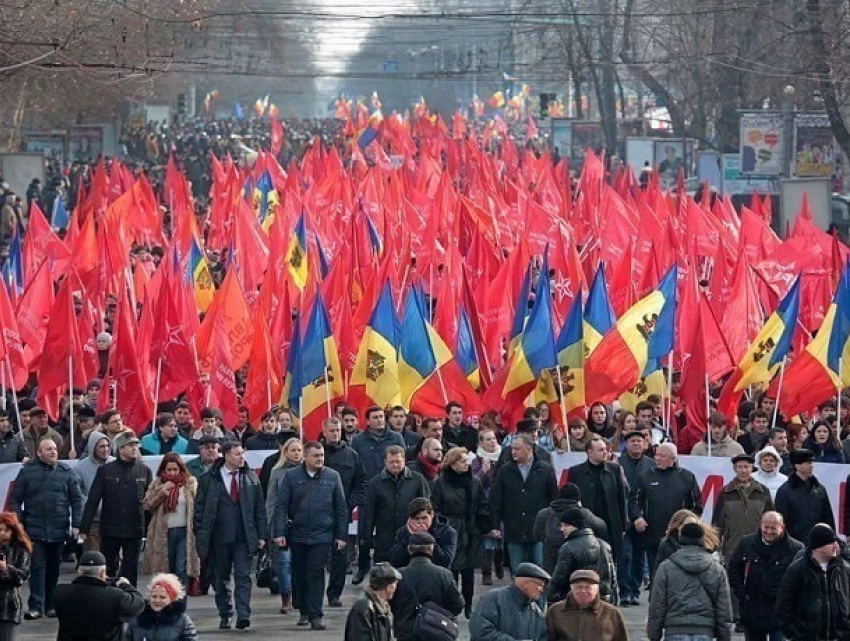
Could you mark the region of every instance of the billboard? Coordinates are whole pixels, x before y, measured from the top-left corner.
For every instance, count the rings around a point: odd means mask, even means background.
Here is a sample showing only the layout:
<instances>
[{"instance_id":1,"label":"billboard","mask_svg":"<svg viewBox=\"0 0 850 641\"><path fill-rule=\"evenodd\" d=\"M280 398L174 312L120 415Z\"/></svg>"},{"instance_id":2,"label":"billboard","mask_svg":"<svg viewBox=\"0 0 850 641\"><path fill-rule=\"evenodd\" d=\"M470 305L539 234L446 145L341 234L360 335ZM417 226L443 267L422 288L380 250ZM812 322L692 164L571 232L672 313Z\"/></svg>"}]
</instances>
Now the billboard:
<instances>
[{"instance_id":1,"label":"billboard","mask_svg":"<svg viewBox=\"0 0 850 641\"><path fill-rule=\"evenodd\" d=\"M565 118L551 118L551 145L553 152L557 148L561 158L571 158L572 152L572 127L573 121Z\"/></svg>"},{"instance_id":2,"label":"billboard","mask_svg":"<svg viewBox=\"0 0 850 641\"><path fill-rule=\"evenodd\" d=\"M721 158L721 171L722 177L721 188L722 194L730 196L742 194L750 195L755 192L761 195L770 194L777 194L779 189L778 177L762 176L751 174L746 175L741 172L741 158L739 154L723 154Z\"/></svg>"},{"instance_id":3,"label":"billboard","mask_svg":"<svg viewBox=\"0 0 850 641\"><path fill-rule=\"evenodd\" d=\"M786 117L783 113L752 113L742 115L740 119L740 143L741 171L745 174L778 175L783 174L784 160L785 128Z\"/></svg>"},{"instance_id":4,"label":"billboard","mask_svg":"<svg viewBox=\"0 0 850 641\"><path fill-rule=\"evenodd\" d=\"M586 150L590 149L598 153L605 146L603 130L600 122L596 121L572 121L572 152L570 158L570 167L576 171L580 171L583 166Z\"/></svg>"},{"instance_id":5,"label":"billboard","mask_svg":"<svg viewBox=\"0 0 850 641\"><path fill-rule=\"evenodd\" d=\"M794 174L798 177L831 177L834 173L836 162L835 146L834 139L828 116L824 113L795 114L794 129Z\"/></svg>"}]
</instances>

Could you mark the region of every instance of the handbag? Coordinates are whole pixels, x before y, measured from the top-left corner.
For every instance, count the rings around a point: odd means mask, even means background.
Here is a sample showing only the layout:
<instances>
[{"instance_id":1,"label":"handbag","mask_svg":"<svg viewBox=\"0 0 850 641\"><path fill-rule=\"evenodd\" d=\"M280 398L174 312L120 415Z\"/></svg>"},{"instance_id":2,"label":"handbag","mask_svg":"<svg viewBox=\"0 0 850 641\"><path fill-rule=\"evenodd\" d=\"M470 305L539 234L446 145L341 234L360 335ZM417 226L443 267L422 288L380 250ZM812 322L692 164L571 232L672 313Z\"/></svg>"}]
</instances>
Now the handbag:
<instances>
[{"instance_id":1,"label":"handbag","mask_svg":"<svg viewBox=\"0 0 850 641\"><path fill-rule=\"evenodd\" d=\"M445 609L430 600L418 607L418 613L414 623L413 636L420 641L455 641L459 635L459 628L455 617Z\"/></svg>"},{"instance_id":2,"label":"handbag","mask_svg":"<svg viewBox=\"0 0 850 641\"><path fill-rule=\"evenodd\" d=\"M270 555L267 549L264 547L259 552L256 565L256 583L258 588L267 588L271 587L273 580L273 569Z\"/></svg>"}]
</instances>

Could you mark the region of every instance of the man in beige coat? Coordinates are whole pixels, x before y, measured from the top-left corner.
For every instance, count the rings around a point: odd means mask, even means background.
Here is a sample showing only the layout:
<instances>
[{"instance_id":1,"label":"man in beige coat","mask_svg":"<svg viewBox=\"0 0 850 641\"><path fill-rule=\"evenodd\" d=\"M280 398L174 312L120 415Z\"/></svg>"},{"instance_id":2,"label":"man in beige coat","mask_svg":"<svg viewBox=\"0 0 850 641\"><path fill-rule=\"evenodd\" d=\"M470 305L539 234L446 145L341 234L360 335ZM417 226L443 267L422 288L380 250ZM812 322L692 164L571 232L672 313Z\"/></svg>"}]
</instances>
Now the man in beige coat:
<instances>
[{"instance_id":1,"label":"man in beige coat","mask_svg":"<svg viewBox=\"0 0 850 641\"><path fill-rule=\"evenodd\" d=\"M628 641L628 635L623 617L619 610L614 606L601 600L599 593L600 576L593 570L575 570L570 577L570 591L566 599L550 605L546 613L547 641L577 641L593 639L595 641Z\"/></svg>"}]
</instances>

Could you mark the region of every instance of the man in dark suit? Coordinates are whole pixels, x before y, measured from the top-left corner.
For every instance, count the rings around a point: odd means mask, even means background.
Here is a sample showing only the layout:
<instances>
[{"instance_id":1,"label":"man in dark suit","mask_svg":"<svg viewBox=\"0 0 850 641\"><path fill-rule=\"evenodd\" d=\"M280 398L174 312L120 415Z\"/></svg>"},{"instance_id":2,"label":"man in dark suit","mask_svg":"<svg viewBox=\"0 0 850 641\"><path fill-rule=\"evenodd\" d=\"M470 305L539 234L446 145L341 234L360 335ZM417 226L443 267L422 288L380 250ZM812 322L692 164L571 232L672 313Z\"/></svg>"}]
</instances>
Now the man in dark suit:
<instances>
[{"instance_id":1,"label":"man in dark suit","mask_svg":"<svg viewBox=\"0 0 850 641\"><path fill-rule=\"evenodd\" d=\"M611 545L615 559L618 559L622 551L623 534L627 524L627 504L629 488L623 471L619 464L608 462L608 446L605 440L595 435L588 444L586 449L587 461L568 470L569 481L580 488L583 505L606 523L608 530L607 542Z\"/></svg>"}]
</instances>

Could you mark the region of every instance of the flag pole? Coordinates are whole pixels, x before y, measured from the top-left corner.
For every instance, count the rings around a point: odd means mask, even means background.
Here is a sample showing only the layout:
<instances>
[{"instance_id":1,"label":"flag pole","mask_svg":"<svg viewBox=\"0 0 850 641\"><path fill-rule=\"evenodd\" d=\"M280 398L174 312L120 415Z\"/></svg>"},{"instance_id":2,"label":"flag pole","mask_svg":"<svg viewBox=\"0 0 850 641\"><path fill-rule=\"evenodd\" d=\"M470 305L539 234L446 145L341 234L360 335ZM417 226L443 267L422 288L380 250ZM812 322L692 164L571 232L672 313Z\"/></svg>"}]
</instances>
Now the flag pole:
<instances>
[{"instance_id":1,"label":"flag pole","mask_svg":"<svg viewBox=\"0 0 850 641\"><path fill-rule=\"evenodd\" d=\"M781 367L780 372L775 405L772 420L771 428L775 427L778 416L781 395L784 377L785 368L787 359L787 354L783 359Z\"/></svg>"},{"instance_id":2,"label":"flag pole","mask_svg":"<svg viewBox=\"0 0 850 641\"><path fill-rule=\"evenodd\" d=\"M560 366L556 366L558 386L560 401L560 406L562 422L562 427L566 436L567 446L567 451L571 453L571 447L569 437L569 430L567 424L567 418L565 401L563 389L563 382L560 373Z\"/></svg>"},{"instance_id":3,"label":"flag pole","mask_svg":"<svg viewBox=\"0 0 850 641\"><path fill-rule=\"evenodd\" d=\"M439 364L436 369L436 373L443 397L445 405L449 403L447 392Z\"/></svg>"},{"instance_id":4,"label":"flag pole","mask_svg":"<svg viewBox=\"0 0 850 641\"><path fill-rule=\"evenodd\" d=\"M333 416L331 404L331 397L329 377L329 369L326 364L324 371L325 382L326 396L326 401L328 414L328 418L331 418Z\"/></svg>"},{"instance_id":5,"label":"flag pole","mask_svg":"<svg viewBox=\"0 0 850 641\"><path fill-rule=\"evenodd\" d=\"M69 421L70 449L75 451L75 437L74 414L73 391L73 359L72 355L68 355L68 362L69 384Z\"/></svg>"},{"instance_id":6,"label":"flag pole","mask_svg":"<svg viewBox=\"0 0 850 641\"><path fill-rule=\"evenodd\" d=\"M157 362L156 381L155 393L154 400L154 414L156 414L156 409L159 404L159 399L161 379L162 360L162 356L160 355Z\"/></svg>"},{"instance_id":7,"label":"flag pole","mask_svg":"<svg viewBox=\"0 0 850 641\"><path fill-rule=\"evenodd\" d=\"M270 409L272 406L271 383L270 379L267 379L266 383L267 399L267 409Z\"/></svg>"},{"instance_id":8,"label":"flag pole","mask_svg":"<svg viewBox=\"0 0 850 641\"><path fill-rule=\"evenodd\" d=\"M666 421L665 425L666 433L666 437L669 441L672 419L672 386L673 364L673 350L670 350L668 357L668 372L666 414Z\"/></svg>"},{"instance_id":9,"label":"flag pole","mask_svg":"<svg viewBox=\"0 0 850 641\"><path fill-rule=\"evenodd\" d=\"M841 377L843 366L843 357L839 357L838 362L838 378L837 391L838 391L837 398L837 420L839 428L838 427L839 438L842 431L841 408L842 398L843 380Z\"/></svg>"},{"instance_id":10,"label":"flag pole","mask_svg":"<svg viewBox=\"0 0 850 641\"><path fill-rule=\"evenodd\" d=\"M20 410L18 406L18 401L17 392L14 385L14 378L12 372L10 360L8 352L4 358L8 371L10 383L10 388L12 393L18 427L18 436L23 440L23 436Z\"/></svg>"},{"instance_id":11,"label":"flag pole","mask_svg":"<svg viewBox=\"0 0 850 641\"><path fill-rule=\"evenodd\" d=\"M404 289L406 284L410 265L409 266L409 262L405 267L402 280L401 282L399 299L397 306L397 314L401 314L401 309L403 298Z\"/></svg>"},{"instance_id":12,"label":"flag pole","mask_svg":"<svg viewBox=\"0 0 850 641\"><path fill-rule=\"evenodd\" d=\"M349 372L346 370L344 373L344 394L347 401L348 396L349 386Z\"/></svg>"},{"instance_id":13,"label":"flag pole","mask_svg":"<svg viewBox=\"0 0 850 641\"><path fill-rule=\"evenodd\" d=\"M0 406L4 410L6 410L7 403L6 394L6 375L5 370L0 370L0 393L3 395L0 398Z\"/></svg>"}]
</instances>

